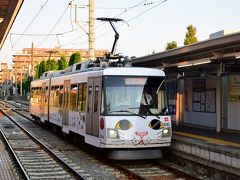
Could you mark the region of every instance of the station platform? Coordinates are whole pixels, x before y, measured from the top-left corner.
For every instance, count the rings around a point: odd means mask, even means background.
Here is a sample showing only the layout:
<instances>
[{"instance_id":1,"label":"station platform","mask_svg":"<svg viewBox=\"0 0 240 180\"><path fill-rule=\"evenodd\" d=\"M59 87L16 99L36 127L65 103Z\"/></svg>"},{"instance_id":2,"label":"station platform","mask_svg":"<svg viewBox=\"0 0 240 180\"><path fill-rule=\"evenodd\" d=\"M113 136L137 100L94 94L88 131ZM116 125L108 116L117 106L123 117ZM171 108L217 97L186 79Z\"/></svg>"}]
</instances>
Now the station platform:
<instances>
[{"instance_id":1,"label":"station platform","mask_svg":"<svg viewBox=\"0 0 240 180\"><path fill-rule=\"evenodd\" d=\"M173 125L173 134L199 140L200 141L211 143L217 146L223 146L231 148L235 148L240 150L240 134L227 132L219 132L219 133L214 130L210 130L201 128L192 127L188 126L180 125L179 126Z\"/></svg>"},{"instance_id":2,"label":"station platform","mask_svg":"<svg viewBox=\"0 0 240 180\"><path fill-rule=\"evenodd\" d=\"M6 149L8 149L7 148L1 135L0 137L0 179L7 180L15 180L19 179L19 178L16 171L13 163L9 153Z\"/></svg>"},{"instance_id":3,"label":"station platform","mask_svg":"<svg viewBox=\"0 0 240 180\"><path fill-rule=\"evenodd\" d=\"M201 164L209 168L216 169L219 171L226 172L234 175L240 179L240 134L236 133L222 132L219 133L214 130L205 129L201 128L193 127L185 125L173 125L173 133L171 146L169 150L173 156L177 156L181 158L196 162L196 163Z\"/></svg>"}]
</instances>

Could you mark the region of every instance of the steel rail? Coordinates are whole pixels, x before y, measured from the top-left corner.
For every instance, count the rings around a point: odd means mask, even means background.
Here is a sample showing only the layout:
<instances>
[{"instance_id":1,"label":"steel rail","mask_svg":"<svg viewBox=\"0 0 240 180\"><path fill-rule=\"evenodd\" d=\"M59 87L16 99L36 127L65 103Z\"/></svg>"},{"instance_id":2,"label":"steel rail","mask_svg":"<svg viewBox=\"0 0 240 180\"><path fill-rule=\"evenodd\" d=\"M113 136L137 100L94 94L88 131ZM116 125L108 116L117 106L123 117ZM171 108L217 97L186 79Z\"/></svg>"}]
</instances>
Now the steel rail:
<instances>
[{"instance_id":1,"label":"steel rail","mask_svg":"<svg viewBox=\"0 0 240 180\"><path fill-rule=\"evenodd\" d=\"M164 164L158 163L154 161L154 162L151 163L155 165L155 166L160 167L164 169L173 173L173 174L182 176L188 179L194 179L198 180L200 178L196 177L195 177L187 173L177 169ZM142 176L135 172L127 168L120 164L116 163L110 162L107 160L102 160L113 166L114 166L118 169L124 173L126 173L129 177L142 180L146 180L147 177ZM15 110L12 110L16 113L23 117L32 121L33 121L32 119L26 116L20 112Z\"/></svg>"},{"instance_id":2,"label":"steel rail","mask_svg":"<svg viewBox=\"0 0 240 180\"><path fill-rule=\"evenodd\" d=\"M135 178L139 180L146 180L146 177L142 177L142 176L132 171L117 163L113 163L114 167L115 166L122 171L128 174L129 175L131 175L131 178Z\"/></svg>"},{"instance_id":3,"label":"steel rail","mask_svg":"<svg viewBox=\"0 0 240 180\"><path fill-rule=\"evenodd\" d=\"M15 160L17 163L17 164L21 171L24 176L25 179L30 180L30 178L25 170L22 165L13 149L9 142L7 138L1 129L0 128L0 132L3 137L4 140L10 150L11 154L13 155Z\"/></svg>"},{"instance_id":4,"label":"steel rail","mask_svg":"<svg viewBox=\"0 0 240 180\"><path fill-rule=\"evenodd\" d=\"M75 170L69 165L61 158L59 157L50 149L39 140L26 129L20 124L17 122L6 113L7 112L2 111L7 117L19 127L29 136L38 144L42 147L50 154L59 162L72 174L78 178L78 179L85 180L84 177Z\"/></svg>"},{"instance_id":5,"label":"steel rail","mask_svg":"<svg viewBox=\"0 0 240 180\"><path fill-rule=\"evenodd\" d=\"M160 167L166 170L173 172L178 175L182 176L186 179L193 180L199 180L202 178L194 176L188 173L178 169L165 164L154 161L155 162L151 162L158 167Z\"/></svg>"}]
</instances>

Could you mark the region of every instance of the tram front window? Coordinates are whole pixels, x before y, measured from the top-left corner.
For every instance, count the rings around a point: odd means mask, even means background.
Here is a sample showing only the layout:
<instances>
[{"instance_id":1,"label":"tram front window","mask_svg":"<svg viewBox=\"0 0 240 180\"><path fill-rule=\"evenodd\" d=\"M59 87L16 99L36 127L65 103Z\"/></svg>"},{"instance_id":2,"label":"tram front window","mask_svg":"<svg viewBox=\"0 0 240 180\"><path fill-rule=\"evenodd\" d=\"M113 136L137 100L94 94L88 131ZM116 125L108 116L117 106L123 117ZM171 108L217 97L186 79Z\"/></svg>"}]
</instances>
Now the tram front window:
<instances>
[{"instance_id":1,"label":"tram front window","mask_svg":"<svg viewBox=\"0 0 240 180\"><path fill-rule=\"evenodd\" d=\"M164 91L165 85L163 84L164 78L162 77L128 77L110 76L106 76L103 81L104 87L104 111L106 115L137 115L141 116L152 115L160 115L162 110L166 106L165 89Z\"/></svg>"}]
</instances>

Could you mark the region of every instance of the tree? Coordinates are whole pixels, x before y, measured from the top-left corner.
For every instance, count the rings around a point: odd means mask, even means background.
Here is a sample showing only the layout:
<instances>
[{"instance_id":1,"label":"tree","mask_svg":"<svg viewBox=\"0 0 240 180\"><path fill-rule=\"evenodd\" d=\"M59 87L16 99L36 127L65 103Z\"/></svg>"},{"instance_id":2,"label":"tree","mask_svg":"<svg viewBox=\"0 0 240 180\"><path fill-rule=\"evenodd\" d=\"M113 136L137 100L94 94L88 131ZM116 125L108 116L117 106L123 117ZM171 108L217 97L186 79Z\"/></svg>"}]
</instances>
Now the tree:
<instances>
[{"instance_id":1,"label":"tree","mask_svg":"<svg viewBox=\"0 0 240 180\"><path fill-rule=\"evenodd\" d=\"M37 77L35 78L40 78L40 77L42 74L43 73L47 71L47 64L45 60L43 59L37 67L37 74L36 72Z\"/></svg>"},{"instance_id":2,"label":"tree","mask_svg":"<svg viewBox=\"0 0 240 180\"><path fill-rule=\"evenodd\" d=\"M186 36L185 37L184 41L184 45L188 45L193 43L198 42L196 35L196 27L192 26L194 25L189 25L187 28Z\"/></svg>"},{"instance_id":3,"label":"tree","mask_svg":"<svg viewBox=\"0 0 240 180\"><path fill-rule=\"evenodd\" d=\"M23 79L22 83L22 87L25 93L31 92L30 91L30 85L32 80L31 77L27 77Z\"/></svg>"},{"instance_id":4,"label":"tree","mask_svg":"<svg viewBox=\"0 0 240 180\"><path fill-rule=\"evenodd\" d=\"M172 49L177 48L177 42L175 41L171 41L173 42L168 42L166 47L165 50L169 50Z\"/></svg>"},{"instance_id":5,"label":"tree","mask_svg":"<svg viewBox=\"0 0 240 180\"><path fill-rule=\"evenodd\" d=\"M61 56L60 60L58 60L58 70L65 70L63 69L67 68L67 64L66 57L65 56Z\"/></svg>"},{"instance_id":6,"label":"tree","mask_svg":"<svg viewBox=\"0 0 240 180\"><path fill-rule=\"evenodd\" d=\"M38 79L40 77L39 72L39 64L37 64L35 76L35 79Z\"/></svg>"},{"instance_id":7,"label":"tree","mask_svg":"<svg viewBox=\"0 0 240 180\"><path fill-rule=\"evenodd\" d=\"M73 53L70 57L70 58L68 66L70 66L74 64L74 63L81 62L81 54L78 52Z\"/></svg>"},{"instance_id":8,"label":"tree","mask_svg":"<svg viewBox=\"0 0 240 180\"><path fill-rule=\"evenodd\" d=\"M58 66L56 61L53 59L49 60L47 62L47 70L46 68L47 71L54 70L58 70Z\"/></svg>"}]
</instances>

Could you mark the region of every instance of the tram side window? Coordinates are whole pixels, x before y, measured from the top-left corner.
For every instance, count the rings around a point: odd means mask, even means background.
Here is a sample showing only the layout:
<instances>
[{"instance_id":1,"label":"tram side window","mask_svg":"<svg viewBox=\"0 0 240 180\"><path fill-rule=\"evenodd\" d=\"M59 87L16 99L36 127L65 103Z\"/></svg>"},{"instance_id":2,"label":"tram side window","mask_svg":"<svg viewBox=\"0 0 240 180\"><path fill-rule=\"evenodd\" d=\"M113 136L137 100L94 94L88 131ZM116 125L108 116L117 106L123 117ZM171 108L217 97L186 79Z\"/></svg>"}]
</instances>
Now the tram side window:
<instances>
[{"instance_id":1,"label":"tram side window","mask_svg":"<svg viewBox=\"0 0 240 180\"><path fill-rule=\"evenodd\" d=\"M34 91L34 102L38 103L38 88L36 87Z\"/></svg>"},{"instance_id":2,"label":"tram side window","mask_svg":"<svg viewBox=\"0 0 240 180\"><path fill-rule=\"evenodd\" d=\"M34 91L34 100L32 100L36 103L38 103L38 88L35 88Z\"/></svg>"},{"instance_id":3,"label":"tram side window","mask_svg":"<svg viewBox=\"0 0 240 180\"><path fill-rule=\"evenodd\" d=\"M77 109L78 111L82 111L82 104L83 90L83 84L78 84L78 94L77 105Z\"/></svg>"},{"instance_id":4,"label":"tram side window","mask_svg":"<svg viewBox=\"0 0 240 180\"><path fill-rule=\"evenodd\" d=\"M59 95L59 107L62 107L63 101L63 86L60 86Z\"/></svg>"},{"instance_id":5,"label":"tram side window","mask_svg":"<svg viewBox=\"0 0 240 180\"><path fill-rule=\"evenodd\" d=\"M35 88L31 88L31 101L33 101L33 99L32 99L34 96L34 92Z\"/></svg>"},{"instance_id":6,"label":"tram side window","mask_svg":"<svg viewBox=\"0 0 240 180\"><path fill-rule=\"evenodd\" d=\"M88 105L87 110L88 114L90 112L92 112L92 93L93 95L92 90L92 86L89 86L88 93Z\"/></svg>"},{"instance_id":7,"label":"tram side window","mask_svg":"<svg viewBox=\"0 0 240 180\"><path fill-rule=\"evenodd\" d=\"M41 103L41 88L39 86L37 89L37 102L40 103Z\"/></svg>"},{"instance_id":8,"label":"tram side window","mask_svg":"<svg viewBox=\"0 0 240 180\"><path fill-rule=\"evenodd\" d=\"M31 96L29 97L31 97L30 101L33 102L33 99L34 95L33 97L34 89L35 88L31 88L31 92L30 90Z\"/></svg>"},{"instance_id":9,"label":"tram side window","mask_svg":"<svg viewBox=\"0 0 240 180\"><path fill-rule=\"evenodd\" d=\"M53 86L51 87L50 96L50 106L54 106L54 99L55 87Z\"/></svg>"},{"instance_id":10,"label":"tram side window","mask_svg":"<svg viewBox=\"0 0 240 180\"><path fill-rule=\"evenodd\" d=\"M75 85L71 85L70 98L70 109L72 110L76 110L77 108L76 102L78 101L76 101L77 97L77 92L78 88L77 90L77 84L73 84Z\"/></svg>"},{"instance_id":11,"label":"tram side window","mask_svg":"<svg viewBox=\"0 0 240 180\"><path fill-rule=\"evenodd\" d=\"M82 111L84 111L85 113L86 107L86 101L87 89L87 85L85 82L83 85L83 92L82 105Z\"/></svg>"},{"instance_id":12,"label":"tram side window","mask_svg":"<svg viewBox=\"0 0 240 180\"><path fill-rule=\"evenodd\" d=\"M42 101L42 90L41 86L38 90L38 102L41 103Z\"/></svg>"},{"instance_id":13,"label":"tram side window","mask_svg":"<svg viewBox=\"0 0 240 180\"><path fill-rule=\"evenodd\" d=\"M38 103L37 102L37 97L38 99L37 94L37 88L33 88L33 98L32 102Z\"/></svg>"},{"instance_id":14,"label":"tram side window","mask_svg":"<svg viewBox=\"0 0 240 180\"><path fill-rule=\"evenodd\" d=\"M94 104L94 112L97 112L98 110L98 102L99 92L99 88L97 85L95 88Z\"/></svg>"},{"instance_id":15,"label":"tram side window","mask_svg":"<svg viewBox=\"0 0 240 180\"><path fill-rule=\"evenodd\" d=\"M85 111L86 105L86 94L87 88L86 83L82 83L78 84L78 94L77 103L77 107L78 111L83 112Z\"/></svg>"},{"instance_id":16,"label":"tram side window","mask_svg":"<svg viewBox=\"0 0 240 180\"><path fill-rule=\"evenodd\" d=\"M71 87L65 86L63 91L64 95L63 100L63 107L65 108L69 108L69 97L70 89L69 88Z\"/></svg>"},{"instance_id":17,"label":"tram side window","mask_svg":"<svg viewBox=\"0 0 240 180\"><path fill-rule=\"evenodd\" d=\"M54 99L54 107L58 107L59 101L59 89L60 91L59 86L55 86Z\"/></svg>"},{"instance_id":18,"label":"tram side window","mask_svg":"<svg viewBox=\"0 0 240 180\"><path fill-rule=\"evenodd\" d=\"M102 100L101 103L101 109L100 107L101 114L104 113L104 100ZM102 91L102 97L104 97L104 91Z\"/></svg>"},{"instance_id":19,"label":"tram side window","mask_svg":"<svg viewBox=\"0 0 240 180\"><path fill-rule=\"evenodd\" d=\"M45 101L45 94L46 90L47 89L43 88L41 90L41 103L43 103L44 105Z\"/></svg>"},{"instance_id":20,"label":"tram side window","mask_svg":"<svg viewBox=\"0 0 240 180\"><path fill-rule=\"evenodd\" d=\"M44 95L44 103L48 103L48 87L47 85Z\"/></svg>"}]
</instances>

